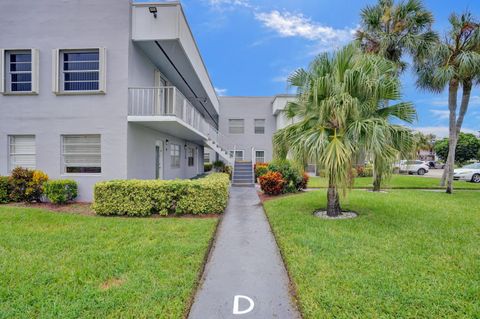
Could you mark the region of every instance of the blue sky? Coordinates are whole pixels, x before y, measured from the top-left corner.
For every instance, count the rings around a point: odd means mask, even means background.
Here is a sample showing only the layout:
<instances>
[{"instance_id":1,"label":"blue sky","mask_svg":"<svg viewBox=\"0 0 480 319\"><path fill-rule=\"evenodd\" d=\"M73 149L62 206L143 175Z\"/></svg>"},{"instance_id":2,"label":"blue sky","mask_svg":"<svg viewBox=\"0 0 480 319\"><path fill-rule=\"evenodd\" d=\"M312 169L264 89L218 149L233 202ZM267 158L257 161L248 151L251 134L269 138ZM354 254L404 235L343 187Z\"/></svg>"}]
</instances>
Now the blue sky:
<instances>
[{"instance_id":1,"label":"blue sky","mask_svg":"<svg viewBox=\"0 0 480 319\"><path fill-rule=\"evenodd\" d=\"M315 55L323 51L332 51L348 42L359 22L359 13L364 6L377 1L341 0L196 0L183 0L182 3L192 30L202 54L215 87L220 95L253 95L264 96L288 92L286 77L297 68L306 67ZM414 85L414 75L409 71L402 77L404 100L414 102L417 108L419 120L415 127L425 132L432 132L444 137L447 133L448 119L447 94L437 95L419 91ZM440 34L444 34L448 27L448 16L454 10L461 12L467 8L480 18L480 0L429 0L423 2L433 12L436 21L434 27ZM465 131L471 132L480 130L480 90L477 86L473 91L470 107L464 125Z\"/></svg>"}]
</instances>

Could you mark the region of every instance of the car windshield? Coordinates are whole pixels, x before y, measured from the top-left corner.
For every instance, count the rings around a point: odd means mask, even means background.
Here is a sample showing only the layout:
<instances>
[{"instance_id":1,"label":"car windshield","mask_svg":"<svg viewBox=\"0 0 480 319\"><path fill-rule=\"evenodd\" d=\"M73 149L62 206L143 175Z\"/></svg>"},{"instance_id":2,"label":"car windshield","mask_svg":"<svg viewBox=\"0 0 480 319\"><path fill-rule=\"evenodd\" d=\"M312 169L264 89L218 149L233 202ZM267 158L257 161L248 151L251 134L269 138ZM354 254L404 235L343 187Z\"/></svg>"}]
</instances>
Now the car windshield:
<instances>
[{"instance_id":1,"label":"car windshield","mask_svg":"<svg viewBox=\"0 0 480 319\"><path fill-rule=\"evenodd\" d=\"M480 169L480 163L477 163L473 164L467 165L463 167L461 168L468 169Z\"/></svg>"}]
</instances>

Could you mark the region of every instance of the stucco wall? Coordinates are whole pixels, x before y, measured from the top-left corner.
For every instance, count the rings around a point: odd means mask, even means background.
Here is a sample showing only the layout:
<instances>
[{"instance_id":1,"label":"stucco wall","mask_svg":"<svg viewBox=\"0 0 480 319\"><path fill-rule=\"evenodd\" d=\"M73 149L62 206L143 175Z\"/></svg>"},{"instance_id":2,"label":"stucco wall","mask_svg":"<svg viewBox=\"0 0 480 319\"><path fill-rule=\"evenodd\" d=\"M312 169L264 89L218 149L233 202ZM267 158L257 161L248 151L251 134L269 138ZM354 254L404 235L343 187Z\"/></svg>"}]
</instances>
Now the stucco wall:
<instances>
[{"instance_id":1,"label":"stucco wall","mask_svg":"<svg viewBox=\"0 0 480 319\"><path fill-rule=\"evenodd\" d=\"M223 147L230 150L236 145L237 150L244 150L244 159L249 160L252 158L251 149L253 147L258 150L265 150L265 161L271 161L272 157L272 137L276 128L276 120L272 113L272 105L273 97L220 97L220 118L219 125L220 131L223 136L220 142ZM229 134L229 119L244 119L244 134ZM254 119L265 119L265 134L254 134Z\"/></svg>"},{"instance_id":2,"label":"stucco wall","mask_svg":"<svg viewBox=\"0 0 480 319\"><path fill-rule=\"evenodd\" d=\"M0 175L8 174L7 136L15 134L36 134L37 168L45 171L52 178L73 178L79 182L79 200L90 200L92 196L91 187L96 181L120 178L126 178L127 157L126 153L127 123L128 53L130 34L130 8L128 0L44 0L40 1L22 0L0 1L0 28L3 32L0 38L0 48L35 48L40 50L40 94L35 96L0 96ZM103 95L56 96L52 91L52 49L89 48L105 47L107 51L107 93ZM101 134L102 173L98 175L73 175L61 174L60 139L62 134Z\"/></svg>"}]
</instances>

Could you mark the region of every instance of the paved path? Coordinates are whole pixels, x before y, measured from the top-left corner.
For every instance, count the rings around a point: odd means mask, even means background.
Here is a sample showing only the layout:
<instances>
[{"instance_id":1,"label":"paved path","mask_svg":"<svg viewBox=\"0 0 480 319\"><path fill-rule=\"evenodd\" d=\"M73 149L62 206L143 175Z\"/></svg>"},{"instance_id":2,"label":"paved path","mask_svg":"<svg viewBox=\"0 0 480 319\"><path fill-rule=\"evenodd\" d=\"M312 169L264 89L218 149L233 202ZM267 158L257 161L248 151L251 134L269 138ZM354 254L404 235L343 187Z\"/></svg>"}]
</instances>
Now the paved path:
<instances>
[{"instance_id":1,"label":"paved path","mask_svg":"<svg viewBox=\"0 0 480 319\"><path fill-rule=\"evenodd\" d=\"M275 241L255 188L237 187L232 187L230 191L230 200L224 217L219 227L217 237L203 276L203 282L200 286L189 316L190 319L251 318L265 319L278 318L300 318L289 293L289 280ZM234 304L235 296L245 296L237 298L238 308L234 309ZM252 305L251 300L254 305L250 312L246 312ZM234 315L234 310L240 313Z\"/></svg>"}]
</instances>

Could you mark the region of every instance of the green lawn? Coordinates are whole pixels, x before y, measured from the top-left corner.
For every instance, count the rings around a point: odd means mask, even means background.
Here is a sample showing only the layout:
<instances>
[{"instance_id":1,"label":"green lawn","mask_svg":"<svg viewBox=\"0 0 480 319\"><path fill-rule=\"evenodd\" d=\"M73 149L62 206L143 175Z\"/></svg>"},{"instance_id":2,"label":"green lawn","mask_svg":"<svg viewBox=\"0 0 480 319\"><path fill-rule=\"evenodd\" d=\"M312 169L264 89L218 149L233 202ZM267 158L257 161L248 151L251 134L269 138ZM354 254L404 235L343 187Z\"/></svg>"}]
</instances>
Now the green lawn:
<instances>
[{"instance_id":1,"label":"green lawn","mask_svg":"<svg viewBox=\"0 0 480 319\"><path fill-rule=\"evenodd\" d=\"M362 190L353 191L344 202L344 209L359 211L360 217L350 220L324 220L313 216L311 212L326 206L326 191L321 190L264 202L265 208L298 293L299 302L305 318L480 318L480 191L458 191L453 196L441 192L396 190L388 193L373 193Z\"/></svg>"},{"instance_id":2,"label":"green lawn","mask_svg":"<svg viewBox=\"0 0 480 319\"><path fill-rule=\"evenodd\" d=\"M393 175L391 179L386 184L383 188L402 189L443 189L439 186L440 180L436 178L430 178L406 175ZM308 184L308 188L327 188L327 179L320 177L311 177ZM360 177L355 179L354 188L372 188L372 177ZM454 189L480 189L480 184L478 184L462 181L454 181Z\"/></svg>"},{"instance_id":3,"label":"green lawn","mask_svg":"<svg viewBox=\"0 0 480 319\"><path fill-rule=\"evenodd\" d=\"M107 218L48 212L36 209L19 208L0 206L0 318L182 318L193 294L209 243L213 235L217 219L141 219Z\"/></svg>"}]
</instances>

